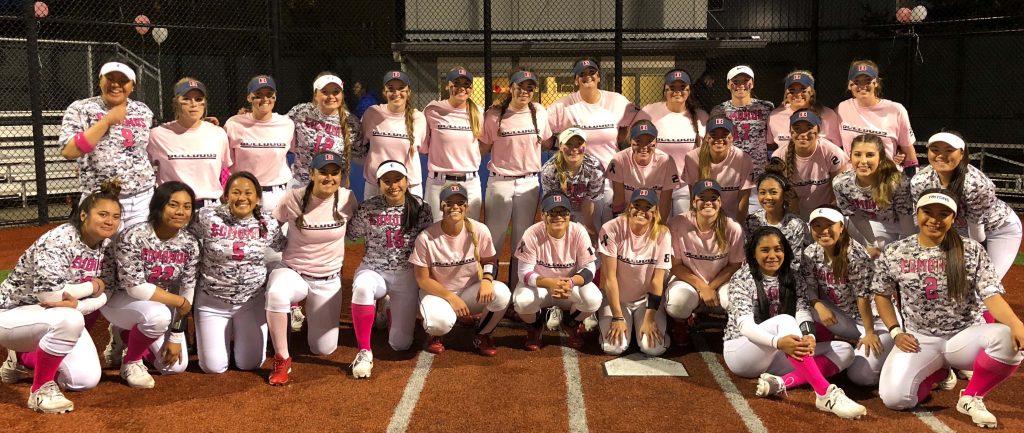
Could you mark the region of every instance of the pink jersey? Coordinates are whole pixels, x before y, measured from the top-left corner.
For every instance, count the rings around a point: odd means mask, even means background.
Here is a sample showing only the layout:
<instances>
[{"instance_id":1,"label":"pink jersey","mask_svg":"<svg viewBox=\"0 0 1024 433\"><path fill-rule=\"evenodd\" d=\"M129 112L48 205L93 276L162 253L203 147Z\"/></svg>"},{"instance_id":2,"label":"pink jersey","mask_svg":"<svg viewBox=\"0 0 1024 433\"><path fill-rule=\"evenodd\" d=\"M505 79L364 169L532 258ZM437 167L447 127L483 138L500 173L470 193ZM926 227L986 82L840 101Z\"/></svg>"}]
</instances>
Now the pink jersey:
<instances>
[{"instance_id":1,"label":"pink jersey","mask_svg":"<svg viewBox=\"0 0 1024 433\"><path fill-rule=\"evenodd\" d=\"M479 263L474 252L474 245L465 227L457 236L450 236L444 233L441 227L442 221L433 224L417 236L412 254L409 259L410 263L417 266L430 268L430 277L439 282L449 291L458 292L479 281L478 272ZM467 218L467 222L472 224L472 228L477 240L478 254L481 259L491 257L496 255L490 232L483 223Z\"/></svg>"},{"instance_id":2,"label":"pink jersey","mask_svg":"<svg viewBox=\"0 0 1024 433\"><path fill-rule=\"evenodd\" d=\"M515 252L515 257L522 263L535 264L534 272L541 278L556 278L569 277L592 262L596 261L596 256L589 235L584 227L580 223L570 222L567 231L561 239L552 238L547 232L545 222L538 222L526 230L519 246Z\"/></svg>"},{"instance_id":3,"label":"pink jersey","mask_svg":"<svg viewBox=\"0 0 1024 433\"><path fill-rule=\"evenodd\" d=\"M491 160L487 167L491 173L506 176L523 176L539 172L541 168L541 157L542 143L550 138L552 134L548 121L548 112L539 104L534 103L536 114L536 127L529 107L518 110L508 107L498 127L500 109L489 109L485 114L481 141L491 144Z\"/></svg>"},{"instance_id":4,"label":"pink jersey","mask_svg":"<svg viewBox=\"0 0 1024 433\"><path fill-rule=\"evenodd\" d=\"M186 129L175 121L166 123L154 128L150 132L150 141L147 150L150 161L157 167L156 180L157 186L170 181L180 181L187 184L194 190L197 199L217 199L224 193L220 182L220 174L223 168L230 166L228 138L223 129L208 122L200 122L197 128Z\"/></svg>"},{"instance_id":5,"label":"pink jersey","mask_svg":"<svg viewBox=\"0 0 1024 433\"><path fill-rule=\"evenodd\" d=\"M413 120L413 136L411 145L405 122L405 113L391 113L385 104L380 104L372 107L365 112L362 118L362 127L364 142L367 146L364 167L364 179L371 184L376 184L376 170L381 163L388 160L396 160L404 163L408 169L409 184L413 186L422 184L421 163L417 152L423 144L426 133L426 120L422 112L414 109ZM410 146L412 146L412 155L410 155Z\"/></svg>"},{"instance_id":6,"label":"pink jersey","mask_svg":"<svg viewBox=\"0 0 1024 433\"><path fill-rule=\"evenodd\" d=\"M726 238L726 251L720 251L716 242L714 230L702 231L698 229L695 213L691 211L676 217L670 222L673 252L676 259L707 283L711 281L730 263L741 263L745 260L743 248L744 238L741 226L731 219L727 219L725 234Z\"/></svg>"},{"instance_id":7,"label":"pink jersey","mask_svg":"<svg viewBox=\"0 0 1024 433\"><path fill-rule=\"evenodd\" d=\"M305 191L305 187L291 189L279 203L273 213L274 218L283 224L288 222L287 242L282 258L283 263L301 274L317 277L323 277L338 273L341 269L344 257L347 224L352 218L358 206L354 192L345 188L339 188L337 206L333 196L326 199L320 199L311 194L308 201L301 229L296 223L297 217L302 214L301 203ZM340 221L335 219L335 209L341 216Z\"/></svg>"},{"instance_id":8,"label":"pink jersey","mask_svg":"<svg viewBox=\"0 0 1024 433\"><path fill-rule=\"evenodd\" d=\"M655 269L671 270L672 249L669 231L660 226L661 232L655 239L651 239L648 231L638 236L631 232L625 215L611 219L602 226L599 234L598 251L604 256L617 258L616 278L619 288L620 302L627 303L639 300L647 296Z\"/></svg>"},{"instance_id":9,"label":"pink jersey","mask_svg":"<svg viewBox=\"0 0 1024 433\"><path fill-rule=\"evenodd\" d=\"M898 146L905 154L909 154L916 139L910 124L908 113L903 105L886 99L881 99L879 103L869 107L860 107L855 99L851 98L839 104L836 110L841 121L841 130L842 148L849 155L852 142L855 137L867 133L875 134L881 137L885 146L886 154L892 159Z\"/></svg>"},{"instance_id":10,"label":"pink jersey","mask_svg":"<svg viewBox=\"0 0 1024 433\"><path fill-rule=\"evenodd\" d=\"M806 220L812 210L819 206L834 202L834 194L832 190L832 181L833 173L839 175L838 170L848 164L849 160L846 154L836 145L823 138L819 138L815 151L811 156L805 158L796 155L795 179L792 183L799 198L800 216ZM788 145L776 150L772 156L785 160Z\"/></svg>"},{"instance_id":11,"label":"pink jersey","mask_svg":"<svg viewBox=\"0 0 1024 433\"><path fill-rule=\"evenodd\" d=\"M622 183L627 191L644 188L651 189L659 192L677 189L682 186L674 158L659 149L654 149L654 155L651 162L644 166L638 165L633 159L634 149L631 147L616 153L606 172L607 179L616 182Z\"/></svg>"},{"instance_id":12,"label":"pink jersey","mask_svg":"<svg viewBox=\"0 0 1024 433\"><path fill-rule=\"evenodd\" d=\"M549 106L550 116L550 130L559 132L574 126L584 130L587 136L587 145L586 152L595 155L605 168L618 150L618 131L620 127L627 128L631 125L639 111L624 95L600 89L600 100L594 104L585 102L578 91L561 98Z\"/></svg>"},{"instance_id":13,"label":"pink jersey","mask_svg":"<svg viewBox=\"0 0 1024 433\"><path fill-rule=\"evenodd\" d=\"M657 143L658 148L672 157L677 167L677 172L683 173L685 154L694 149L705 134L708 115L704 110L696 110L697 130L695 131L692 119L688 111L677 113L669 110L665 102L657 102L645 106L634 121L643 119L650 120L655 126L658 132Z\"/></svg>"},{"instance_id":14,"label":"pink jersey","mask_svg":"<svg viewBox=\"0 0 1024 433\"><path fill-rule=\"evenodd\" d=\"M295 127L293 121L285 116L274 113L269 120L261 121L255 120L250 113L232 116L224 125L230 147L231 173L248 171L255 175L262 187L282 185L286 183L293 177L287 163L287 152L294 147Z\"/></svg>"},{"instance_id":15,"label":"pink jersey","mask_svg":"<svg viewBox=\"0 0 1024 433\"><path fill-rule=\"evenodd\" d=\"M771 112L768 125L768 143L775 143L779 148L789 143L790 139L790 118L794 112L788 105L778 108ZM819 136L825 138L834 143L841 143L840 125L840 121L839 117L835 111L827 107L822 106L818 113L822 122L819 128Z\"/></svg>"},{"instance_id":16,"label":"pink jersey","mask_svg":"<svg viewBox=\"0 0 1024 433\"><path fill-rule=\"evenodd\" d=\"M478 139L473 136L469 113L465 107L456 109L446 100L431 101L423 111L426 121L426 138L419 151L428 154L428 171L440 173L457 173L478 172L481 161ZM479 118L484 117L481 112Z\"/></svg>"},{"instance_id":17,"label":"pink jersey","mask_svg":"<svg viewBox=\"0 0 1024 433\"><path fill-rule=\"evenodd\" d=\"M728 156L720 163L712 163L711 178L718 182L722 189L721 196L722 205L721 209L727 213L731 218L736 218L735 212L737 208L740 192L754 188L755 184L751 177L753 170L753 163L750 156L734 146L730 146ZM682 174L684 182L688 185L693 185L699 178L699 148L695 148L686 155Z\"/></svg>"}]
</instances>

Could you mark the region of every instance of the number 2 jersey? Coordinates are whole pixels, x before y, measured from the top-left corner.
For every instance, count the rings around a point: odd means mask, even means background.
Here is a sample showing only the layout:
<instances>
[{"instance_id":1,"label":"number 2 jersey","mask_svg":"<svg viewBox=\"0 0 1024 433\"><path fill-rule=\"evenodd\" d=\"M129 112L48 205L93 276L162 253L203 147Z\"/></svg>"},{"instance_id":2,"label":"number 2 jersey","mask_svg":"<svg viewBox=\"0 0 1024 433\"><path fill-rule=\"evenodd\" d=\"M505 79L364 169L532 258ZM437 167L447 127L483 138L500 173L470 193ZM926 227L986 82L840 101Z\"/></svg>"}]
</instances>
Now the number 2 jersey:
<instances>
[{"instance_id":1,"label":"number 2 jersey","mask_svg":"<svg viewBox=\"0 0 1024 433\"><path fill-rule=\"evenodd\" d=\"M202 251L202 258L199 268L201 277L198 282L198 288L207 295L230 304L243 304L261 292L267 275L264 248L270 248L279 252L284 248L285 239L276 220L268 215L259 220L252 216L240 219L232 215L227 205L200 208L189 230L199 240ZM266 229L265 235L260 235L261 223Z\"/></svg>"},{"instance_id":2,"label":"number 2 jersey","mask_svg":"<svg viewBox=\"0 0 1024 433\"><path fill-rule=\"evenodd\" d=\"M953 335L973 325L985 323L981 311L982 300L1005 292L984 248L975 241L963 238L964 269L966 277L966 298L962 301L957 301L950 296L946 275L946 253L938 247L927 248L920 246L916 235L889 244L875 263L875 273L872 288L873 292L880 295L891 294L895 302L899 302L899 310L904 319L904 331L942 337ZM947 236L957 234L951 231Z\"/></svg>"},{"instance_id":3,"label":"number 2 jersey","mask_svg":"<svg viewBox=\"0 0 1024 433\"><path fill-rule=\"evenodd\" d=\"M134 225L125 230L120 236L115 248L111 249L115 259L117 274L117 287L122 290L147 284L147 291L151 294L158 287L186 298L191 304L194 297L200 253L198 242L194 236L186 230L179 230L175 236L163 241L155 233L151 224L146 222Z\"/></svg>"},{"instance_id":4,"label":"number 2 jersey","mask_svg":"<svg viewBox=\"0 0 1024 433\"><path fill-rule=\"evenodd\" d=\"M111 243L110 239L104 240L97 249L90 248L82 242L79 231L67 222L45 233L28 248L19 259L14 270L0 286L0 310L13 308L26 305L38 304L37 294L62 290L66 284L75 284L85 282L103 275L105 282L110 282L110 273L105 267L105 254Z\"/></svg>"},{"instance_id":5,"label":"number 2 jersey","mask_svg":"<svg viewBox=\"0 0 1024 433\"><path fill-rule=\"evenodd\" d=\"M409 216L415 220L409 231L402 231L402 216L405 205L389 206L383 194L366 199L359 207L349 225L347 235L351 239L365 238L365 253L360 266L377 271L398 271L411 269L409 261L417 236L433 223L431 210L429 204L408 194L405 199L420 200L419 214Z\"/></svg>"},{"instance_id":6,"label":"number 2 jersey","mask_svg":"<svg viewBox=\"0 0 1024 433\"><path fill-rule=\"evenodd\" d=\"M155 174L147 154L150 131L153 121L153 113L143 102L129 99L126 108L126 115L123 121L110 127L106 134L95 145L95 150L77 158L81 181L80 192L90 192L99 190L102 182L108 179L117 178L121 180L121 195L132 195L153 188L155 181ZM69 105L64 114L58 141L62 145L74 137L78 132L83 132L99 121L110 111L100 96L75 101Z\"/></svg>"}]
</instances>

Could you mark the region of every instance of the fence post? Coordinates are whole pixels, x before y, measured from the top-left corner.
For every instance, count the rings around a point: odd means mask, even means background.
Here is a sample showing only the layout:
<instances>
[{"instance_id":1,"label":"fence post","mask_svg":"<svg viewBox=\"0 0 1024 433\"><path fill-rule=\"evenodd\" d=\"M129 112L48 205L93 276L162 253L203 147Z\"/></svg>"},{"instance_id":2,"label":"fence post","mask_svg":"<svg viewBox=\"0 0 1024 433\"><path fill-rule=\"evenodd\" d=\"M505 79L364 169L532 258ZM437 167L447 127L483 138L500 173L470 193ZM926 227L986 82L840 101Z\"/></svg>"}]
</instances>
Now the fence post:
<instances>
[{"instance_id":1,"label":"fence post","mask_svg":"<svg viewBox=\"0 0 1024 433\"><path fill-rule=\"evenodd\" d=\"M492 33L491 0L483 0L483 40L484 62L485 98L484 107L490 107L493 101L492 54Z\"/></svg>"},{"instance_id":2,"label":"fence post","mask_svg":"<svg viewBox=\"0 0 1024 433\"><path fill-rule=\"evenodd\" d=\"M280 4L279 0L270 0L270 22L271 30L270 34L271 56L271 71L272 76L279 80L281 79L280 66L280 39L281 35L280 14Z\"/></svg>"},{"instance_id":3,"label":"fence post","mask_svg":"<svg viewBox=\"0 0 1024 433\"><path fill-rule=\"evenodd\" d=\"M395 41L400 42L404 41L404 36L406 25L406 21L405 0L395 0Z\"/></svg>"},{"instance_id":4,"label":"fence post","mask_svg":"<svg viewBox=\"0 0 1024 433\"><path fill-rule=\"evenodd\" d=\"M623 0L616 0L615 5L615 24L614 47L615 76L614 85L614 91L621 94L622 90L622 76L623 72L622 67L623 60L622 56L623 32Z\"/></svg>"},{"instance_id":5,"label":"fence post","mask_svg":"<svg viewBox=\"0 0 1024 433\"><path fill-rule=\"evenodd\" d=\"M41 92L41 72L38 53L38 25L35 15L34 2L30 0L25 0L23 10L26 29L28 77L32 124L35 169L37 209L39 225L44 225L49 223L44 144Z\"/></svg>"},{"instance_id":6,"label":"fence post","mask_svg":"<svg viewBox=\"0 0 1024 433\"><path fill-rule=\"evenodd\" d=\"M819 24L820 20L820 0L813 0L812 5L812 23L811 32L812 44L810 44L812 51L812 60L811 71L815 77L819 76L819 61L820 39L820 28Z\"/></svg>"}]
</instances>

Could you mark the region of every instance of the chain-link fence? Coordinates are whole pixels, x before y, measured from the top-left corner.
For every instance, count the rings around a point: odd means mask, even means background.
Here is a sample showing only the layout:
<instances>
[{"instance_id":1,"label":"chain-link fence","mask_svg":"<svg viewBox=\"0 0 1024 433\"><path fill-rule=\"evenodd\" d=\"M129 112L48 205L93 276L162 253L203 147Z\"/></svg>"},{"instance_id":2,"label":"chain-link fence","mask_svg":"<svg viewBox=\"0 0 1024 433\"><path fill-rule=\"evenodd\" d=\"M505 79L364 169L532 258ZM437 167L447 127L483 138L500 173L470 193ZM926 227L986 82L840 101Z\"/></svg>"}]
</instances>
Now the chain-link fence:
<instances>
[{"instance_id":1,"label":"chain-link fence","mask_svg":"<svg viewBox=\"0 0 1024 433\"><path fill-rule=\"evenodd\" d=\"M880 65L885 97L905 104L920 140L945 126L960 130L983 151L973 153L1008 198L1023 196L1020 136L1024 117L1015 99L1024 93L1024 83L1017 78L1024 46L1024 14L1010 2L883 0L842 1L838 0L598 0L582 3L529 0L398 0L392 1L262 0L242 2L203 2L196 0L65 0L58 2L4 2L0 12L0 226L63 219L78 190L77 164L63 159L56 141L63 110L74 100L98 94L98 67L114 55L130 63L139 74L134 98L145 102L161 121L173 120L170 102L172 84L184 75L199 79L209 87L209 113L223 121L244 105L244 85L253 74L270 73L278 79L277 113L311 98L310 82L318 72L330 69L346 80L346 103L353 112L361 99L382 101L380 78L388 69L402 68L412 77L416 107L442 96L445 72L460 65L475 73L474 100L488 104L505 96L509 74L516 68L530 69L541 78L537 101L547 105L575 90L572 66L577 57L589 56L601 61L601 88L620 92L640 107L665 99L663 75L672 68L685 68L693 79L690 95L707 111L729 98L725 73L734 66L747 63L756 73L754 96L781 105L786 74L799 68L813 72L818 102L831 107L848 98L846 72L852 59L872 59Z\"/></svg>"}]
</instances>

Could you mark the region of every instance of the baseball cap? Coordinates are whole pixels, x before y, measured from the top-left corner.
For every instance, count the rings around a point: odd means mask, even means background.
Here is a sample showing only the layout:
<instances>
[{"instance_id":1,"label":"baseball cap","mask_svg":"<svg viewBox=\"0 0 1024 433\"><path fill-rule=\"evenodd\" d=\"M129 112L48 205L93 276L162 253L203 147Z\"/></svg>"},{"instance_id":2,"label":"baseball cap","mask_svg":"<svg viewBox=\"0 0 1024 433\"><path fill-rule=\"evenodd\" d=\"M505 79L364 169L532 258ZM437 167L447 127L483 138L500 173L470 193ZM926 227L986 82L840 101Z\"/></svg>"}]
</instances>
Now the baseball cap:
<instances>
[{"instance_id":1,"label":"baseball cap","mask_svg":"<svg viewBox=\"0 0 1024 433\"><path fill-rule=\"evenodd\" d=\"M691 83L691 79L687 72L678 69L667 72L664 78L664 84L669 85L676 81L681 81L689 86Z\"/></svg>"},{"instance_id":2,"label":"baseball cap","mask_svg":"<svg viewBox=\"0 0 1024 433\"><path fill-rule=\"evenodd\" d=\"M699 179L693 186L692 197L697 197L703 192L707 190L712 190L721 195L721 187L715 180L711 179Z\"/></svg>"},{"instance_id":3,"label":"baseball cap","mask_svg":"<svg viewBox=\"0 0 1024 433\"><path fill-rule=\"evenodd\" d=\"M963 149L967 146L962 138L954 134L946 132L941 132L935 134L928 139L928 145L936 142L944 142L956 149Z\"/></svg>"},{"instance_id":4,"label":"baseball cap","mask_svg":"<svg viewBox=\"0 0 1024 433\"><path fill-rule=\"evenodd\" d=\"M548 196L543 200L542 204L542 208L544 212L549 212L556 208L561 207L566 209L570 209L570 202L568 197L561 193L556 193Z\"/></svg>"},{"instance_id":5,"label":"baseball cap","mask_svg":"<svg viewBox=\"0 0 1024 433\"><path fill-rule=\"evenodd\" d=\"M810 76L804 73L792 73L786 77L785 83L785 87L788 89L792 84L797 83L801 84L806 87L814 87L814 79Z\"/></svg>"},{"instance_id":6,"label":"baseball cap","mask_svg":"<svg viewBox=\"0 0 1024 433\"><path fill-rule=\"evenodd\" d=\"M511 80L513 84L519 84L523 82L528 80L533 81L537 84L537 80L535 74L529 71L522 70L516 72L511 76Z\"/></svg>"},{"instance_id":7,"label":"baseball cap","mask_svg":"<svg viewBox=\"0 0 1024 433\"><path fill-rule=\"evenodd\" d=\"M249 82L247 88L248 93L254 93L259 90L263 88L268 88L276 92L276 84L273 78L267 75L259 75L252 78Z\"/></svg>"},{"instance_id":8,"label":"baseball cap","mask_svg":"<svg viewBox=\"0 0 1024 433\"><path fill-rule=\"evenodd\" d=\"M800 109L793 113L790 117L790 125L792 126L798 122L803 121L807 122L814 126L821 126L821 120L819 116L812 110L808 109Z\"/></svg>"},{"instance_id":9,"label":"baseball cap","mask_svg":"<svg viewBox=\"0 0 1024 433\"><path fill-rule=\"evenodd\" d=\"M340 165L340 162L343 158L336 153L327 151L329 152L322 152L316 155L313 159L311 163L311 169L318 170L330 164Z\"/></svg>"},{"instance_id":10,"label":"baseball cap","mask_svg":"<svg viewBox=\"0 0 1024 433\"><path fill-rule=\"evenodd\" d=\"M633 191L630 202L635 202L639 200L643 200L647 202L653 206L657 206L658 198L657 192L651 189L641 188Z\"/></svg>"},{"instance_id":11,"label":"baseball cap","mask_svg":"<svg viewBox=\"0 0 1024 433\"><path fill-rule=\"evenodd\" d=\"M445 201L452 196L457 195L467 198L466 191L465 187L458 183L454 183L447 186L442 189L440 193L440 201L444 202Z\"/></svg>"},{"instance_id":12,"label":"baseball cap","mask_svg":"<svg viewBox=\"0 0 1024 433\"><path fill-rule=\"evenodd\" d=\"M568 142L572 137L577 136L581 138L585 143L587 139L584 131L582 129L575 127L570 127L563 131L558 135L558 140L559 144L564 144Z\"/></svg>"},{"instance_id":13,"label":"baseball cap","mask_svg":"<svg viewBox=\"0 0 1024 433\"><path fill-rule=\"evenodd\" d=\"M727 74L727 79L732 80L736 76L740 74L744 74L748 76L752 79L754 78L754 72L749 66L743 65L732 67Z\"/></svg>"},{"instance_id":14,"label":"baseball cap","mask_svg":"<svg viewBox=\"0 0 1024 433\"><path fill-rule=\"evenodd\" d=\"M656 127L651 122L638 121L631 127L630 131L630 135L631 139L636 139L643 135L650 135L656 138L658 133Z\"/></svg>"},{"instance_id":15,"label":"baseball cap","mask_svg":"<svg viewBox=\"0 0 1024 433\"><path fill-rule=\"evenodd\" d=\"M709 119L707 125L707 131L710 132L716 129L727 129L730 133L733 132L734 128L732 121L727 117L721 115L717 115Z\"/></svg>"},{"instance_id":16,"label":"baseball cap","mask_svg":"<svg viewBox=\"0 0 1024 433\"><path fill-rule=\"evenodd\" d=\"M878 70L874 66L864 63L856 64L850 67L848 75L848 79L851 81L855 79L858 75L866 75L873 79L878 77Z\"/></svg>"},{"instance_id":17,"label":"baseball cap","mask_svg":"<svg viewBox=\"0 0 1024 433\"><path fill-rule=\"evenodd\" d=\"M411 83L408 75L402 71L394 70L388 72L384 74L382 84L386 86L388 82L394 80L398 80L402 82L407 85Z\"/></svg>"},{"instance_id":18,"label":"baseball cap","mask_svg":"<svg viewBox=\"0 0 1024 433\"><path fill-rule=\"evenodd\" d=\"M202 82L195 80L188 80L182 82L174 87L174 96L183 96L187 93L192 90L199 90L206 97L207 91L206 86Z\"/></svg>"},{"instance_id":19,"label":"baseball cap","mask_svg":"<svg viewBox=\"0 0 1024 433\"><path fill-rule=\"evenodd\" d=\"M458 67L459 68L454 68L447 73L446 78L447 81L454 81L460 77L463 77L467 79L472 82L473 76L469 71L464 68Z\"/></svg>"},{"instance_id":20,"label":"baseball cap","mask_svg":"<svg viewBox=\"0 0 1024 433\"><path fill-rule=\"evenodd\" d=\"M376 178L379 179L389 172L397 172L401 174L406 177L408 177L408 171L405 165L399 161L393 160L388 160L381 163L376 171Z\"/></svg>"},{"instance_id":21,"label":"baseball cap","mask_svg":"<svg viewBox=\"0 0 1024 433\"><path fill-rule=\"evenodd\" d=\"M136 75L133 69L127 65L123 63L117 62L109 62L104 64L101 68L99 74L99 78L109 73L114 72L120 72L127 76L131 82L136 82Z\"/></svg>"},{"instance_id":22,"label":"baseball cap","mask_svg":"<svg viewBox=\"0 0 1024 433\"><path fill-rule=\"evenodd\" d=\"M955 213L959 211L955 200L949 196L945 194L937 192L933 192L931 193L925 194L917 201L916 208L918 209L930 204L941 204L952 210Z\"/></svg>"},{"instance_id":23,"label":"baseball cap","mask_svg":"<svg viewBox=\"0 0 1024 433\"><path fill-rule=\"evenodd\" d=\"M313 84L314 90L318 91L324 88L331 83L336 84L341 87L342 90L344 90L344 84L342 80L338 77L334 75L328 74L329 75L324 75L316 79Z\"/></svg>"},{"instance_id":24,"label":"baseball cap","mask_svg":"<svg viewBox=\"0 0 1024 433\"><path fill-rule=\"evenodd\" d=\"M809 214L808 222L812 222L818 218L824 218L834 223L838 222L841 223L845 221L845 219L842 213L830 207L820 207L812 211L810 215Z\"/></svg>"},{"instance_id":25,"label":"baseball cap","mask_svg":"<svg viewBox=\"0 0 1024 433\"><path fill-rule=\"evenodd\" d=\"M600 69L599 66L595 61L588 59L582 59L577 61L573 69L574 76L579 76L584 72L586 68L592 68L599 73Z\"/></svg>"}]
</instances>

